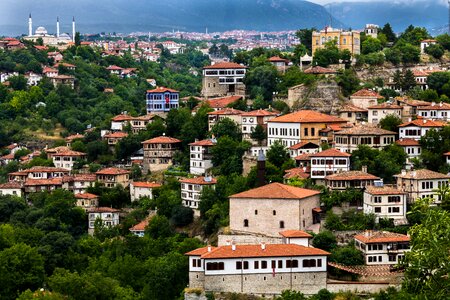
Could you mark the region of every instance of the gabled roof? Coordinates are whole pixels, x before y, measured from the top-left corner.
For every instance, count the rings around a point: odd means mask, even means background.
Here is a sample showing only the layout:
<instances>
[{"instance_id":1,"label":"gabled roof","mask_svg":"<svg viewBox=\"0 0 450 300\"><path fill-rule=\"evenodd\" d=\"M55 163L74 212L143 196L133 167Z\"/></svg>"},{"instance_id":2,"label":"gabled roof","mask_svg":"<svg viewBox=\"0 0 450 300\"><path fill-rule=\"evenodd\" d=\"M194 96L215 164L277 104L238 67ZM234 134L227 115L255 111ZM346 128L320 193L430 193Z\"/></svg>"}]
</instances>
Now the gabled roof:
<instances>
[{"instance_id":1,"label":"gabled roof","mask_svg":"<svg viewBox=\"0 0 450 300\"><path fill-rule=\"evenodd\" d=\"M24 184L24 186L57 186L61 185L62 187L62 183L63 181L61 177L55 177L57 178L43 179L28 179Z\"/></svg>"},{"instance_id":2,"label":"gabled roof","mask_svg":"<svg viewBox=\"0 0 450 300\"><path fill-rule=\"evenodd\" d=\"M315 144L311 142L300 142L296 144L293 144L295 145L289 147L289 150L296 150L304 148L319 148L319 145ZM307 146L309 147L306 147Z\"/></svg>"},{"instance_id":3,"label":"gabled roof","mask_svg":"<svg viewBox=\"0 0 450 300\"><path fill-rule=\"evenodd\" d=\"M337 135L359 135L363 136L370 135L394 135L397 133L376 127L367 125L360 125L362 126L357 126L339 131L334 134Z\"/></svg>"},{"instance_id":4,"label":"gabled roof","mask_svg":"<svg viewBox=\"0 0 450 300\"><path fill-rule=\"evenodd\" d=\"M159 136L161 137L156 137L142 142L142 144L170 144L181 143L182 141L175 138L164 136Z\"/></svg>"},{"instance_id":5,"label":"gabled roof","mask_svg":"<svg viewBox=\"0 0 450 300\"><path fill-rule=\"evenodd\" d=\"M230 62L221 62L208 66L206 66L202 69L241 69L248 68L244 66L236 63Z\"/></svg>"},{"instance_id":6,"label":"gabled roof","mask_svg":"<svg viewBox=\"0 0 450 300\"><path fill-rule=\"evenodd\" d=\"M332 116L315 111L309 110L302 110L291 113L277 117L268 122L287 123L346 123L346 121L338 117Z\"/></svg>"},{"instance_id":7,"label":"gabled roof","mask_svg":"<svg viewBox=\"0 0 450 300\"><path fill-rule=\"evenodd\" d=\"M12 182L8 182L6 183L0 184L0 189L21 189L22 186L21 183L14 181L10 181Z\"/></svg>"},{"instance_id":8,"label":"gabled roof","mask_svg":"<svg viewBox=\"0 0 450 300\"><path fill-rule=\"evenodd\" d=\"M217 179L215 178L209 177L197 177L193 178L188 178L180 179L179 181L182 183L194 184L203 185L213 185L217 183Z\"/></svg>"},{"instance_id":9,"label":"gabled roof","mask_svg":"<svg viewBox=\"0 0 450 300\"><path fill-rule=\"evenodd\" d=\"M434 103L429 103L429 105L421 106L417 107L417 110L450 110L450 104L446 103L436 103L432 102Z\"/></svg>"},{"instance_id":10,"label":"gabled roof","mask_svg":"<svg viewBox=\"0 0 450 300\"><path fill-rule=\"evenodd\" d=\"M127 174L131 173L127 170L122 169L113 167L109 168L105 168L100 170L95 173L97 175L121 175Z\"/></svg>"},{"instance_id":11,"label":"gabled roof","mask_svg":"<svg viewBox=\"0 0 450 300\"><path fill-rule=\"evenodd\" d=\"M342 172L326 176L325 179L333 181L334 180L379 180L380 178L374 175L361 171L344 171L346 172Z\"/></svg>"},{"instance_id":12,"label":"gabled roof","mask_svg":"<svg viewBox=\"0 0 450 300\"><path fill-rule=\"evenodd\" d=\"M29 173L39 172L44 173L52 173L56 172L61 173L69 173L69 170L63 168L51 167L35 166L29 169L26 169L20 172Z\"/></svg>"},{"instance_id":13,"label":"gabled roof","mask_svg":"<svg viewBox=\"0 0 450 300\"><path fill-rule=\"evenodd\" d=\"M314 154L311 154L311 157L350 157L351 155L351 154L343 152L340 151L334 148L331 148Z\"/></svg>"},{"instance_id":14,"label":"gabled roof","mask_svg":"<svg viewBox=\"0 0 450 300\"><path fill-rule=\"evenodd\" d=\"M233 103L243 98L243 96L239 96L235 95L234 96L230 96L217 98L212 98L205 101L211 108L215 108L217 109L224 108ZM201 104L201 103L197 106L199 107Z\"/></svg>"},{"instance_id":15,"label":"gabled roof","mask_svg":"<svg viewBox=\"0 0 450 300\"><path fill-rule=\"evenodd\" d=\"M106 134L102 137L107 138L124 138L128 136L128 133L122 132L115 132L107 134Z\"/></svg>"},{"instance_id":16,"label":"gabled roof","mask_svg":"<svg viewBox=\"0 0 450 300\"><path fill-rule=\"evenodd\" d=\"M98 208L93 208L89 209L88 213L108 213L106 212L115 213L120 212L120 210L108 207L96 207Z\"/></svg>"},{"instance_id":17,"label":"gabled roof","mask_svg":"<svg viewBox=\"0 0 450 300\"><path fill-rule=\"evenodd\" d=\"M198 251L194 250L185 254L191 256L200 254L202 259L216 259L239 258L262 257L286 257L309 256L326 256L331 254L323 250L317 248L309 247L293 244L266 244L264 250L262 245L247 245L223 246L211 248L211 252L208 251L206 246L206 251L202 248ZM234 251L232 247L236 247Z\"/></svg>"},{"instance_id":18,"label":"gabled roof","mask_svg":"<svg viewBox=\"0 0 450 300\"><path fill-rule=\"evenodd\" d=\"M191 146L213 146L218 142L215 140L210 139L206 139L204 140L198 141L188 144Z\"/></svg>"},{"instance_id":19,"label":"gabled roof","mask_svg":"<svg viewBox=\"0 0 450 300\"><path fill-rule=\"evenodd\" d=\"M278 183L271 183L266 185L243 192L236 194L230 196L230 198L239 198L262 199L302 199L306 198L320 194L319 191L301 188L291 186Z\"/></svg>"},{"instance_id":20,"label":"gabled roof","mask_svg":"<svg viewBox=\"0 0 450 300\"><path fill-rule=\"evenodd\" d=\"M84 156L88 155L86 153L70 150L66 150L68 151L60 151L53 154L52 153L53 158L55 156Z\"/></svg>"},{"instance_id":21,"label":"gabled roof","mask_svg":"<svg viewBox=\"0 0 450 300\"><path fill-rule=\"evenodd\" d=\"M258 117L258 116L262 117L269 116L275 116L279 115L279 112L277 111L272 111L260 109L256 110L248 112L245 112L240 116L245 117Z\"/></svg>"},{"instance_id":22,"label":"gabled roof","mask_svg":"<svg viewBox=\"0 0 450 300\"><path fill-rule=\"evenodd\" d=\"M356 241L357 240L366 244L375 243L382 243L403 242L409 242L410 240L409 236L397 233L390 232L384 231L365 231L364 234L355 235L354 237Z\"/></svg>"},{"instance_id":23,"label":"gabled roof","mask_svg":"<svg viewBox=\"0 0 450 300\"><path fill-rule=\"evenodd\" d=\"M281 231L279 234L284 237L291 238L312 238L312 235L304 231L300 230L284 230L286 231Z\"/></svg>"},{"instance_id":24,"label":"gabled roof","mask_svg":"<svg viewBox=\"0 0 450 300\"><path fill-rule=\"evenodd\" d=\"M112 118L111 121L115 122L128 121L132 119L133 117L129 115L125 114L122 114L118 115Z\"/></svg>"},{"instance_id":25,"label":"gabled roof","mask_svg":"<svg viewBox=\"0 0 450 300\"><path fill-rule=\"evenodd\" d=\"M366 113L368 112L367 109L365 109L349 104L347 104L345 105L339 109L339 112L359 112Z\"/></svg>"},{"instance_id":26,"label":"gabled roof","mask_svg":"<svg viewBox=\"0 0 450 300\"><path fill-rule=\"evenodd\" d=\"M212 112L209 112L208 115L241 115L245 112L243 111L232 108L227 108L229 107L225 108L224 109Z\"/></svg>"},{"instance_id":27,"label":"gabled roof","mask_svg":"<svg viewBox=\"0 0 450 300\"><path fill-rule=\"evenodd\" d=\"M368 107L368 109L402 109L402 106L393 104L388 102L386 102Z\"/></svg>"},{"instance_id":28,"label":"gabled roof","mask_svg":"<svg viewBox=\"0 0 450 300\"><path fill-rule=\"evenodd\" d=\"M149 223L149 219L146 219L144 220L130 228L129 230L132 232L139 231L144 231L147 226Z\"/></svg>"},{"instance_id":29,"label":"gabled roof","mask_svg":"<svg viewBox=\"0 0 450 300\"><path fill-rule=\"evenodd\" d=\"M120 67L115 65L112 65L106 68L108 70L122 70L124 69Z\"/></svg>"},{"instance_id":30,"label":"gabled roof","mask_svg":"<svg viewBox=\"0 0 450 300\"><path fill-rule=\"evenodd\" d=\"M378 93L372 90L368 89L362 89L358 91L351 95L351 97L374 97L378 99L380 99L385 98Z\"/></svg>"},{"instance_id":31,"label":"gabled roof","mask_svg":"<svg viewBox=\"0 0 450 300\"><path fill-rule=\"evenodd\" d=\"M156 188L161 187L161 184L160 184L153 182L132 182L131 185L135 186L133 187L146 188Z\"/></svg>"},{"instance_id":32,"label":"gabled roof","mask_svg":"<svg viewBox=\"0 0 450 300\"><path fill-rule=\"evenodd\" d=\"M88 193L79 193L74 195L76 197L74 198L81 199L95 199L99 198L99 196L94 194Z\"/></svg>"},{"instance_id":33,"label":"gabled roof","mask_svg":"<svg viewBox=\"0 0 450 300\"><path fill-rule=\"evenodd\" d=\"M432 120L428 119L418 118L418 119L407 122L399 125L398 127L416 126L417 127L442 127L447 125L447 123L437 120Z\"/></svg>"},{"instance_id":34,"label":"gabled roof","mask_svg":"<svg viewBox=\"0 0 450 300\"><path fill-rule=\"evenodd\" d=\"M287 59L282 58L278 56L273 56L269 58L268 61L271 62L283 62L287 63L291 62Z\"/></svg>"},{"instance_id":35,"label":"gabled roof","mask_svg":"<svg viewBox=\"0 0 450 300\"><path fill-rule=\"evenodd\" d=\"M418 140L412 139L400 139L395 142L396 144L403 147L408 146L420 146L420 144Z\"/></svg>"},{"instance_id":36,"label":"gabled roof","mask_svg":"<svg viewBox=\"0 0 450 300\"><path fill-rule=\"evenodd\" d=\"M299 178L306 179L310 177L310 168L308 167L302 168L304 167L297 167L299 168L294 168L286 170L285 171L286 174L282 177L285 179Z\"/></svg>"},{"instance_id":37,"label":"gabled roof","mask_svg":"<svg viewBox=\"0 0 450 300\"><path fill-rule=\"evenodd\" d=\"M295 158L296 161L307 161L311 160L311 154L309 153L304 153L296 157Z\"/></svg>"},{"instance_id":38,"label":"gabled roof","mask_svg":"<svg viewBox=\"0 0 450 300\"><path fill-rule=\"evenodd\" d=\"M396 97L395 100L399 102L407 105L416 107L419 106L425 106L429 104L429 102L420 100L417 100L405 98Z\"/></svg>"},{"instance_id":39,"label":"gabled roof","mask_svg":"<svg viewBox=\"0 0 450 300\"><path fill-rule=\"evenodd\" d=\"M147 93L163 93L167 92L174 93L178 93L178 91L176 91L176 90L164 87L158 87L152 90L147 90Z\"/></svg>"},{"instance_id":40,"label":"gabled roof","mask_svg":"<svg viewBox=\"0 0 450 300\"><path fill-rule=\"evenodd\" d=\"M392 187L386 186L380 186L382 187L374 186L367 186L365 192L366 192L373 195L399 195L406 194L406 193L402 191Z\"/></svg>"},{"instance_id":41,"label":"gabled roof","mask_svg":"<svg viewBox=\"0 0 450 300\"><path fill-rule=\"evenodd\" d=\"M338 73L334 70L329 68L325 68L320 66L314 66L309 68L305 70L304 69L304 73L309 74L334 74Z\"/></svg>"},{"instance_id":42,"label":"gabled roof","mask_svg":"<svg viewBox=\"0 0 450 300\"><path fill-rule=\"evenodd\" d=\"M406 171L396 175L393 176L397 178L410 179L420 180L427 179L450 179L450 176L448 175L433 171L426 169L418 169L420 170Z\"/></svg>"}]
</instances>

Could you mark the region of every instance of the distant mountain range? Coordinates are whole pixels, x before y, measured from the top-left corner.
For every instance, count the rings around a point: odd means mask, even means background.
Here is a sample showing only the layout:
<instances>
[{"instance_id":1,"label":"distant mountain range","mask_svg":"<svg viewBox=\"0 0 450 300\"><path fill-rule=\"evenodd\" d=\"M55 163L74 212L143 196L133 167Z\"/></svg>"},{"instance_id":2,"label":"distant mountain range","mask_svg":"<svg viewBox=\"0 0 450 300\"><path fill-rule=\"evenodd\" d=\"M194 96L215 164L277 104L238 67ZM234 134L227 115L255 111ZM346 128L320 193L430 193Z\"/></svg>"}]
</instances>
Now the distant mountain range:
<instances>
[{"instance_id":1,"label":"distant mountain range","mask_svg":"<svg viewBox=\"0 0 450 300\"><path fill-rule=\"evenodd\" d=\"M54 31L56 16L60 15L62 29L70 32L72 14L76 16L78 29L82 32L113 32L152 31L157 32L175 30L204 32L207 27L209 32L239 29L267 31L295 30L301 28L313 27L322 28L328 24L332 18L324 7L307 1L292 0L150 0L77 0L0 0L0 34L10 33L18 34L27 33L28 13L32 12L34 28L39 25L48 27L49 32ZM334 19L333 23L343 26L340 22Z\"/></svg>"},{"instance_id":2,"label":"distant mountain range","mask_svg":"<svg viewBox=\"0 0 450 300\"><path fill-rule=\"evenodd\" d=\"M355 29L359 29L364 28L365 24L375 24L382 26L388 21L396 32L402 31L411 24L415 26L425 27L430 30L433 28L441 27L448 22L448 7L443 1L427 0L411 0L409 1L381 1L359 2L338 2L325 5L325 7L336 19L340 20L349 26Z\"/></svg>"}]
</instances>

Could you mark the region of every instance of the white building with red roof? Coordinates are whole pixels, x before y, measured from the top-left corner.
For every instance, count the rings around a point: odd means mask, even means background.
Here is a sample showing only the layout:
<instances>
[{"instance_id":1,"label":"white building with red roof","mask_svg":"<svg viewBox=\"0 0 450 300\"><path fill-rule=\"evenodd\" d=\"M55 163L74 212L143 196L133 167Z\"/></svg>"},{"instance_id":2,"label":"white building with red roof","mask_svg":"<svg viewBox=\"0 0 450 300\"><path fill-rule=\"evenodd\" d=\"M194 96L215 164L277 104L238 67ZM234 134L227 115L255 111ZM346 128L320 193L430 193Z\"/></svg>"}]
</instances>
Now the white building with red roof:
<instances>
[{"instance_id":1,"label":"white building with red roof","mask_svg":"<svg viewBox=\"0 0 450 300\"><path fill-rule=\"evenodd\" d=\"M149 219L146 219L144 220L130 228L130 232L139 237L143 237L145 233L145 229L148 225L149 223Z\"/></svg>"},{"instance_id":2,"label":"white building with red roof","mask_svg":"<svg viewBox=\"0 0 450 300\"><path fill-rule=\"evenodd\" d=\"M202 106L200 105L206 104L210 106L214 111L216 111L224 109L228 107L239 100L243 99L243 95L234 95L232 96L227 96L223 97L211 98L208 99L203 101L194 108L194 112L195 111Z\"/></svg>"},{"instance_id":3,"label":"white building with red roof","mask_svg":"<svg viewBox=\"0 0 450 300\"><path fill-rule=\"evenodd\" d=\"M312 235L304 231L300 230L285 230L278 233L282 236L282 243L285 244L295 244L307 247L310 247L310 242L313 237Z\"/></svg>"},{"instance_id":4,"label":"white building with red roof","mask_svg":"<svg viewBox=\"0 0 450 300\"><path fill-rule=\"evenodd\" d=\"M220 121L226 118L227 118L233 121L240 127L241 125L242 120L241 116L244 112L243 111L227 107L221 110L210 112L208 114L208 129L210 132L212 128Z\"/></svg>"},{"instance_id":5,"label":"white building with red roof","mask_svg":"<svg viewBox=\"0 0 450 300\"><path fill-rule=\"evenodd\" d=\"M361 108L366 109L371 106L377 105L379 99L383 99L384 97L372 90L368 89L361 89L350 96L350 100L351 104L357 107Z\"/></svg>"},{"instance_id":6,"label":"white building with red roof","mask_svg":"<svg viewBox=\"0 0 450 300\"><path fill-rule=\"evenodd\" d=\"M127 125L128 125L132 118L133 117L129 115L125 112L122 113L116 116L111 119L111 130L114 131L120 131L124 130Z\"/></svg>"},{"instance_id":7,"label":"white building with red roof","mask_svg":"<svg viewBox=\"0 0 450 300\"><path fill-rule=\"evenodd\" d=\"M74 195L76 199L76 206L83 208L86 211L90 210L99 206L99 196L94 194L88 193L78 193Z\"/></svg>"},{"instance_id":8,"label":"white building with red roof","mask_svg":"<svg viewBox=\"0 0 450 300\"><path fill-rule=\"evenodd\" d=\"M128 187L130 180L130 171L123 169L112 167L110 168L105 168L100 170L95 173L96 175L97 181L103 184L107 187L114 187L120 185L124 187L124 188Z\"/></svg>"},{"instance_id":9,"label":"white building with red roof","mask_svg":"<svg viewBox=\"0 0 450 300\"><path fill-rule=\"evenodd\" d=\"M423 106L421 106L417 107L417 115L424 118L428 118L432 120L439 120L447 122L450 116L450 104L441 102L439 103L431 102L430 104Z\"/></svg>"},{"instance_id":10,"label":"white building with red roof","mask_svg":"<svg viewBox=\"0 0 450 300\"><path fill-rule=\"evenodd\" d=\"M334 147L339 150L343 152L351 153L356 150L357 150L359 145L366 145L372 148L377 149L381 149L393 143L394 143L396 134L395 132L389 131L384 129L369 125L358 125L353 127L341 130L334 133Z\"/></svg>"},{"instance_id":11,"label":"white building with red roof","mask_svg":"<svg viewBox=\"0 0 450 300\"><path fill-rule=\"evenodd\" d=\"M102 136L102 140L106 141L111 150L114 150L116 144L124 138L128 136L128 133L118 131L116 132L107 133Z\"/></svg>"},{"instance_id":12,"label":"white building with red roof","mask_svg":"<svg viewBox=\"0 0 450 300\"><path fill-rule=\"evenodd\" d=\"M351 154L343 152L333 148L328 149L311 155L311 165L310 169L311 173L311 178L317 181L323 180L326 176L334 174L341 172L350 171L350 160Z\"/></svg>"},{"instance_id":13,"label":"white building with red roof","mask_svg":"<svg viewBox=\"0 0 450 300\"><path fill-rule=\"evenodd\" d=\"M383 103L371 106L368 107L368 123L370 123L376 125L384 118L390 115L392 115L401 119L402 113L402 107L398 105L390 103L391 102L385 102Z\"/></svg>"},{"instance_id":14,"label":"white building with red roof","mask_svg":"<svg viewBox=\"0 0 450 300\"><path fill-rule=\"evenodd\" d=\"M189 144L190 150L190 173L196 175L204 175L213 167L212 160L212 149L217 142L216 138L212 138L199 141L196 140L195 142Z\"/></svg>"},{"instance_id":15,"label":"white building with red roof","mask_svg":"<svg viewBox=\"0 0 450 300\"><path fill-rule=\"evenodd\" d=\"M162 185L154 182L140 182L134 181L130 183L130 190L131 202L136 201L142 198L146 197L150 199L153 199L153 189L158 188Z\"/></svg>"},{"instance_id":16,"label":"white building with red roof","mask_svg":"<svg viewBox=\"0 0 450 300\"><path fill-rule=\"evenodd\" d=\"M65 139L66 145L67 147L71 147L71 143L77 140L82 140L84 137L84 135L78 134L79 133L72 135L66 137Z\"/></svg>"},{"instance_id":17,"label":"white building with red roof","mask_svg":"<svg viewBox=\"0 0 450 300\"><path fill-rule=\"evenodd\" d=\"M228 62L220 62L203 68L202 92L201 91L202 96L207 98L214 97L220 97L236 95L240 95L245 96L246 90L243 80L247 71L247 67L236 63Z\"/></svg>"},{"instance_id":18,"label":"white building with red roof","mask_svg":"<svg viewBox=\"0 0 450 300\"><path fill-rule=\"evenodd\" d=\"M443 127L447 125L447 123L437 120L436 121L422 118L417 118L419 119L411 120L400 125L399 126L399 139L409 139L420 140L422 136L424 136L430 129L434 129L439 130Z\"/></svg>"},{"instance_id":19,"label":"white building with red roof","mask_svg":"<svg viewBox=\"0 0 450 300\"><path fill-rule=\"evenodd\" d=\"M401 138L395 142L395 144L401 147L405 152L407 154L407 158L406 165L411 167L413 165L412 160L420 157L420 156L422 149L420 144L418 140L416 139L405 138Z\"/></svg>"},{"instance_id":20,"label":"white building with red roof","mask_svg":"<svg viewBox=\"0 0 450 300\"><path fill-rule=\"evenodd\" d=\"M388 219L393 220L395 225L402 225L407 224L406 214L407 210L407 197L406 193L394 187L382 186L369 186L364 191L364 204L363 206L365 214L375 214L377 223L381 219Z\"/></svg>"},{"instance_id":21,"label":"white building with red roof","mask_svg":"<svg viewBox=\"0 0 450 300\"><path fill-rule=\"evenodd\" d=\"M60 168L64 168L70 170L72 170L75 163L86 158L87 154L86 153L70 150L66 150L68 151L61 151L54 153L50 155L52 160L55 167Z\"/></svg>"},{"instance_id":22,"label":"white building with red roof","mask_svg":"<svg viewBox=\"0 0 450 300\"><path fill-rule=\"evenodd\" d=\"M382 231L365 231L364 233L355 235L355 247L363 253L366 265L396 265L404 258L405 252L410 251L410 238L409 236L397 233Z\"/></svg>"},{"instance_id":23,"label":"white building with red roof","mask_svg":"<svg viewBox=\"0 0 450 300\"><path fill-rule=\"evenodd\" d=\"M63 184L62 188L71 191L75 194L81 193L85 193L87 189L88 188L94 186L97 179L96 174L86 173L88 174L74 174L70 176L64 176L63 179Z\"/></svg>"},{"instance_id":24,"label":"white building with red roof","mask_svg":"<svg viewBox=\"0 0 450 300\"><path fill-rule=\"evenodd\" d=\"M116 209L107 207L100 207L96 208L88 210L88 234L94 234L96 222L101 226L108 227L114 227L120 225L119 213L120 211Z\"/></svg>"},{"instance_id":25,"label":"white building with red roof","mask_svg":"<svg viewBox=\"0 0 450 300\"><path fill-rule=\"evenodd\" d=\"M262 110L264 109L261 109L252 111L248 112L241 113L241 128L243 139L250 141L254 144L257 144L257 141L254 141L251 137L252 132L254 131L257 125L261 125L266 132L267 135L267 123L272 119L278 116L280 113L271 109Z\"/></svg>"},{"instance_id":26,"label":"white building with red roof","mask_svg":"<svg viewBox=\"0 0 450 300\"><path fill-rule=\"evenodd\" d=\"M280 73L284 74L288 68L291 62L287 59L280 58L279 56L273 56L268 59L268 63L269 61Z\"/></svg>"},{"instance_id":27,"label":"white building with red roof","mask_svg":"<svg viewBox=\"0 0 450 300\"><path fill-rule=\"evenodd\" d=\"M157 171L165 170L166 169L173 164L173 160L174 153L178 150L181 145L181 141L175 138L164 136L159 136L142 142L143 146L144 154L144 170Z\"/></svg>"},{"instance_id":28,"label":"white building with red roof","mask_svg":"<svg viewBox=\"0 0 450 300\"><path fill-rule=\"evenodd\" d=\"M350 171L342 172L326 176L325 179L325 184L328 189L336 191L343 191L350 188L357 189L364 189L369 186L373 186L376 181L380 181L380 178L376 176L366 172L366 170L359 171Z\"/></svg>"},{"instance_id":29,"label":"white building with red roof","mask_svg":"<svg viewBox=\"0 0 450 300\"><path fill-rule=\"evenodd\" d=\"M6 183L0 184L0 196L5 195L10 195L20 197L22 196L22 184L18 182L8 182Z\"/></svg>"},{"instance_id":30,"label":"white building with red roof","mask_svg":"<svg viewBox=\"0 0 450 300\"><path fill-rule=\"evenodd\" d=\"M360 123L368 119L368 110L363 108L360 108L351 104L348 104L343 106L339 109L339 116L342 120L343 119L352 124L355 124Z\"/></svg>"},{"instance_id":31,"label":"white building with red roof","mask_svg":"<svg viewBox=\"0 0 450 300\"><path fill-rule=\"evenodd\" d=\"M181 187L181 197L183 206L191 208L194 210L194 216L200 216L199 206L201 194L204 188L207 187L214 188L217 181L216 179L209 176L204 177L186 178L180 179Z\"/></svg>"},{"instance_id":32,"label":"white building with red roof","mask_svg":"<svg viewBox=\"0 0 450 300\"><path fill-rule=\"evenodd\" d=\"M146 104L147 114L154 113L166 113L173 109L177 109L179 106L179 92L173 89L168 88L164 87L158 87L151 90L147 90L146 95Z\"/></svg>"},{"instance_id":33,"label":"white building with red roof","mask_svg":"<svg viewBox=\"0 0 450 300\"><path fill-rule=\"evenodd\" d=\"M318 221L317 216L313 216L313 209L320 206L319 191L300 188L278 183L272 183L230 196L230 207L229 211L230 219L230 230L233 232L251 234L261 234L269 236L278 236L279 232L285 229L300 230L305 230Z\"/></svg>"},{"instance_id":34,"label":"white building with red roof","mask_svg":"<svg viewBox=\"0 0 450 300\"><path fill-rule=\"evenodd\" d=\"M300 142L298 143L293 145L288 148L291 158L294 158L300 155L305 154L312 154L316 153L320 151L320 146L317 144L309 142Z\"/></svg>"},{"instance_id":35,"label":"white building with red roof","mask_svg":"<svg viewBox=\"0 0 450 300\"><path fill-rule=\"evenodd\" d=\"M191 251L185 254L189 257L189 287L217 293L224 292L263 295L278 295L285 290L296 290L308 295L315 294L327 286L327 257L329 253L320 249L294 244L268 244L262 243L258 245L228 245L216 247L209 246Z\"/></svg>"}]
</instances>

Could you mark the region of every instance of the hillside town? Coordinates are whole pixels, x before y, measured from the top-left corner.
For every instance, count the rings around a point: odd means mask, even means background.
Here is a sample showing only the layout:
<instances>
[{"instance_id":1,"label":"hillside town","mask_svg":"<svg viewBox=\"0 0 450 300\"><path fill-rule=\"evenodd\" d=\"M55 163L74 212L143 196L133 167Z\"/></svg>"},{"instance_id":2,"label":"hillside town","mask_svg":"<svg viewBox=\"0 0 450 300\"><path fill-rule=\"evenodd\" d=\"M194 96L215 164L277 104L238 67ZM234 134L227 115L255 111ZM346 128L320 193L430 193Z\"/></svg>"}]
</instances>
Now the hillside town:
<instances>
[{"instance_id":1,"label":"hillside town","mask_svg":"<svg viewBox=\"0 0 450 300\"><path fill-rule=\"evenodd\" d=\"M137 34L125 39L80 36L73 17L71 33L61 33L57 17L55 35L42 26L36 27L30 13L26 36L0 38L0 278L4 279L0 291L1 299L214 299L418 299L447 299L448 287L450 220L450 35L430 36L424 28L411 26L396 35L388 23L383 26L368 24L362 30L344 30L330 27L273 33L244 32L156 35L151 38ZM222 298L239 294L253 298Z\"/></svg>"}]
</instances>

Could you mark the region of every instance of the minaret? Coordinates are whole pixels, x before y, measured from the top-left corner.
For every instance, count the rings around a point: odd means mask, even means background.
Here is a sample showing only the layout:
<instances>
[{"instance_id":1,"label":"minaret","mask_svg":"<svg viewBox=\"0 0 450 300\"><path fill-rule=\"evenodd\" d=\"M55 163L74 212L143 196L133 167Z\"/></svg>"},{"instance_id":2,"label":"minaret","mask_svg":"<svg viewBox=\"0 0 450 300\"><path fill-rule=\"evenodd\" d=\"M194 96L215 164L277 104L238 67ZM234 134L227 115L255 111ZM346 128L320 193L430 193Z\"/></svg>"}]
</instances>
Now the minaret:
<instances>
[{"instance_id":1,"label":"minaret","mask_svg":"<svg viewBox=\"0 0 450 300\"><path fill-rule=\"evenodd\" d=\"M76 35L75 28L75 19L73 16L72 29L72 41L75 42L75 33Z\"/></svg>"},{"instance_id":2,"label":"minaret","mask_svg":"<svg viewBox=\"0 0 450 300\"><path fill-rule=\"evenodd\" d=\"M266 159L263 150L261 149L258 154L257 161L257 177L256 182L257 188L266 184Z\"/></svg>"},{"instance_id":3,"label":"minaret","mask_svg":"<svg viewBox=\"0 0 450 300\"><path fill-rule=\"evenodd\" d=\"M57 17L57 32L56 35L58 39L60 35L60 30L59 17Z\"/></svg>"},{"instance_id":4,"label":"minaret","mask_svg":"<svg viewBox=\"0 0 450 300\"><path fill-rule=\"evenodd\" d=\"M32 17L30 12L29 17L29 36L32 36Z\"/></svg>"}]
</instances>

